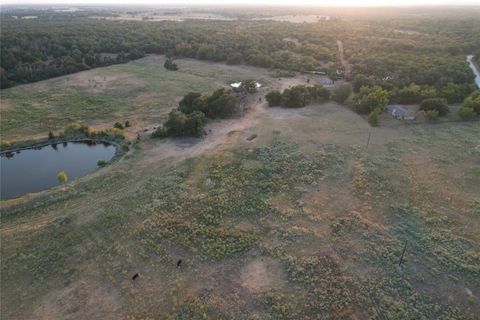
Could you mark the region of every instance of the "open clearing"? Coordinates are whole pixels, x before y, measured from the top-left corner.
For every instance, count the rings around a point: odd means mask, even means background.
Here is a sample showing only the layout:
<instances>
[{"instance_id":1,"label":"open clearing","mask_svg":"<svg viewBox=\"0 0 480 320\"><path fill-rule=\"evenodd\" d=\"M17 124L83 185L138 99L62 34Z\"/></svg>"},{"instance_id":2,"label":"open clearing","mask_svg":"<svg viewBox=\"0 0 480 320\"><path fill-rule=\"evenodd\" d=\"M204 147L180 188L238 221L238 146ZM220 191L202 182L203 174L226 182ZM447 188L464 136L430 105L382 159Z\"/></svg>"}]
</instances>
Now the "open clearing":
<instances>
[{"instance_id":1,"label":"open clearing","mask_svg":"<svg viewBox=\"0 0 480 320\"><path fill-rule=\"evenodd\" d=\"M251 98L250 110L241 118L210 122L206 128L213 131L202 139L175 139L157 140L143 137L139 147L117 162L69 185L65 192L55 189L2 203L1 243L2 257L2 318L17 319L306 319L318 317L326 319L474 319L480 318L480 127L477 123L447 123L370 128L365 120L345 107L330 103L298 109L269 108L257 99L261 93ZM6 128L9 138L32 136L48 132L38 109L57 114L56 127L73 120L99 125L129 118L138 122L137 128L158 123L188 90L208 91L237 78L261 78L277 89L304 82L305 78L272 79L261 69L179 60L180 72L164 72L162 57L149 57L135 62L90 71L4 91L9 105L2 113L19 107L14 103L23 93L31 102L26 107L33 122ZM52 102L87 95L108 97L107 112L97 107L90 113L70 113ZM407 247L402 266L397 266L406 240ZM90 79L103 84L101 88L88 86ZM149 103L134 105L136 99L145 99ZM256 133L252 142L246 139Z\"/></svg>"}]
</instances>

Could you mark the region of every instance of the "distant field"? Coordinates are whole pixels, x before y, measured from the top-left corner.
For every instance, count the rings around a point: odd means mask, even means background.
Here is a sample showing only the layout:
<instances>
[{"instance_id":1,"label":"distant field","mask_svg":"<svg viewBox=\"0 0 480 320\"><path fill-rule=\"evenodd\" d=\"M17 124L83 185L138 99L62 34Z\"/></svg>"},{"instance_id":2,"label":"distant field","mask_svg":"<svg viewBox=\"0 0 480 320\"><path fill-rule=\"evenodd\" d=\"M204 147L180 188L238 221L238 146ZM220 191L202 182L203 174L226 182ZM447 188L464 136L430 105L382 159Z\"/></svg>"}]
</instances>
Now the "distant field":
<instances>
[{"instance_id":1,"label":"distant field","mask_svg":"<svg viewBox=\"0 0 480 320\"><path fill-rule=\"evenodd\" d=\"M231 66L187 59L176 60L180 70L175 72L167 71L163 66L164 60L163 56L150 56L130 63L95 69L70 75L4 90L1 91L1 133L4 140L16 140L46 136L49 131L61 130L70 123L77 122L100 127L111 126L117 121L129 120L135 124L133 130L151 124L159 123L172 108L176 106L181 97L190 91L210 92L233 81L245 79L262 79L268 75L265 71L251 67Z\"/></svg>"},{"instance_id":2,"label":"distant field","mask_svg":"<svg viewBox=\"0 0 480 320\"><path fill-rule=\"evenodd\" d=\"M330 16L320 15L304 15L301 14L297 15L289 15L275 16L269 17L255 18L252 20L269 20L285 22L298 23L316 23L320 21L326 21L330 20Z\"/></svg>"},{"instance_id":3,"label":"distant field","mask_svg":"<svg viewBox=\"0 0 480 320\"><path fill-rule=\"evenodd\" d=\"M188 14L180 13L178 14L172 14L168 15L162 14L146 14L142 15L128 14L123 14L115 16L92 16L91 18L95 19L99 19L123 21L184 21L189 19L212 20L221 20L228 21L237 20L237 18L232 18L212 13L192 13Z\"/></svg>"}]
</instances>

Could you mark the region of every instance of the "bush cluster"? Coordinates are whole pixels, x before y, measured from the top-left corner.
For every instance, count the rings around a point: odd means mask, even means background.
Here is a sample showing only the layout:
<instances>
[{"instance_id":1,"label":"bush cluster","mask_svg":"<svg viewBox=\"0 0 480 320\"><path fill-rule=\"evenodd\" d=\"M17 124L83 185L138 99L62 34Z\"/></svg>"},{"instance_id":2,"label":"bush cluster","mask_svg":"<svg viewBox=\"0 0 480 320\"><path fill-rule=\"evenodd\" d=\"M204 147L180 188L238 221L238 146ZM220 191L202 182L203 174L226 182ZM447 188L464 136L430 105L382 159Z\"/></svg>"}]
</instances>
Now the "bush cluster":
<instances>
[{"instance_id":1,"label":"bush cluster","mask_svg":"<svg viewBox=\"0 0 480 320\"><path fill-rule=\"evenodd\" d=\"M99 138L124 139L126 134L121 130L117 128L110 128L102 130L91 130L88 126L76 123L74 123L65 128L64 132L59 134L58 138L62 138L66 136L82 136L90 138Z\"/></svg>"},{"instance_id":2,"label":"bush cluster","mask_svg":"<svg viewBox=\"0 0 480 320\"><path fill-rule=\"evenodd\" d=\"M168 70L173 71L177 71L178 69L178 67L176 63L175 64L171 58L170 58L166 59L166 60L164 64L164 67Z\"/></svg>"},{"instance_id":3,"label":"bush cluster","mask_svg":"<svg viewBox=\"0 0 480 320\"><path fill-rule=\"evenodd\" d=\"M421 102L420 106L420 110L427 112L430 111L434 111L438 112L438 116L441 117L447 115L450 111L446 100L442 98L429 98L431 99L426 99Z\"/></svg>"},{"instance_id":4,"label":"bush cluster","mask_svg":"<svg viewBox=\"0 0 480 320\"><path fill-rule=\"evenodd\" d=\"M276 106L280 106L288 108L299 108L304 107L308 104L313 102L320 103L329 100L331 95L329 90L320 85L308 86L300 85L284 90L283 94L278 91L273 91L269 93L265 97L270 107Z\"/></svg>"},{"instance_id":5,"label":"bush cluster","mask_svg":"<svg viewBox=\"0 0 480 320\"><path fill-rule=\"evenodd\" d=\"M459 117L463 120L473 120L476 118L480 117L480 91L475 91L468 97L464 99L463 105L459 111Z\"/></svg>"}]
</instances>

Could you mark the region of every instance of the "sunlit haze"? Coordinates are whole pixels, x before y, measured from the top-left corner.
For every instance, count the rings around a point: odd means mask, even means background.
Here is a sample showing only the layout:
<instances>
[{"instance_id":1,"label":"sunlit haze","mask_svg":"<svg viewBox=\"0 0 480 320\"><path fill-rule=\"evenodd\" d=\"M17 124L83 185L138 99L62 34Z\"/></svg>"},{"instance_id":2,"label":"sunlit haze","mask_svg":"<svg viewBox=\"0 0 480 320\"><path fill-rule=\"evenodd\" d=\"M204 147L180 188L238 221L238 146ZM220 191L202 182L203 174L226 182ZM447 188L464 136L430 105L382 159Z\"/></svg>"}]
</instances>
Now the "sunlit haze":
<instances>
[{"instance_id":1,"label":"sunlit haze","mask_svg":"<svg viewBox=\"0 0 480 320\"><path fill-rule=\"evenodd\" d=\"M107 0L77 0L71 1L49 0L3 0L1 4L77 4L90 5L94 4L123 5L180 5L200 5L204 4L215 5L248 5L303 6L414 6L429 5L427 6L438 5L480 5L480 0L461 0L459 1L451 0L365 0L361 1L349 0L328 1L324 0L303 0L299 1L285 0L265 0L261 1L253 0L233 0L229 1L195 0L186 1L184 0L177 0L159 1L151 0L129 1Z\"/></svg>"}]
</instances>

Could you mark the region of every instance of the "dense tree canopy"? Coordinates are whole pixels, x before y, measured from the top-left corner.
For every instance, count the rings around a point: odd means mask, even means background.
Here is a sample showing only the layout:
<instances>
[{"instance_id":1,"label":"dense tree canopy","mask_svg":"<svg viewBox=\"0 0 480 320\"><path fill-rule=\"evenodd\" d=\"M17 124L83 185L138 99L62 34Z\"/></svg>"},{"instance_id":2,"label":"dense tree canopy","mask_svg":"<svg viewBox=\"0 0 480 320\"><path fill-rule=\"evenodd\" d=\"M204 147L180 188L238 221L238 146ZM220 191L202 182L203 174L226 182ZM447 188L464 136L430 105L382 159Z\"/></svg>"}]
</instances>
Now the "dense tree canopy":
<instances>
[{"instance_id":1,"label":"dense tree canopy","mask_svg":"<svg viewBox=\"0 0 480 320\"><path fill-rule=\"evenodd\" d=\"M361 87L379 86L388 91L392 102L405 103L418 103L427 98L445 98L449 104L461 102L475 89L473 85L474 76L466 61L466 54L475 53L474 61L480 62L480 21L467 14L455 17L391 15L389 19L383 19L373 15L363 17L351 16L313 23L298 24L270 21L259 21L244 19L233 21L205 20L189 20L181 22L165 21L113 21L88 18L93 16L106 14L95 10L76 13L58 13L31 9L34 12L14 12L2 13L0 38L1 44L0 78L2 88L57 76L91 68L138 59L147 54L164 54L170 57L185 57L236 64L244 63L255 66L292 71L316 70L325 72L334 79L344 70L338 55L337 40L342 40L345 56L353 71L352 85L354 92L358 93ZM18 19L23 15L36 15L37 19Z\"/></svg>"}]
</instances>

